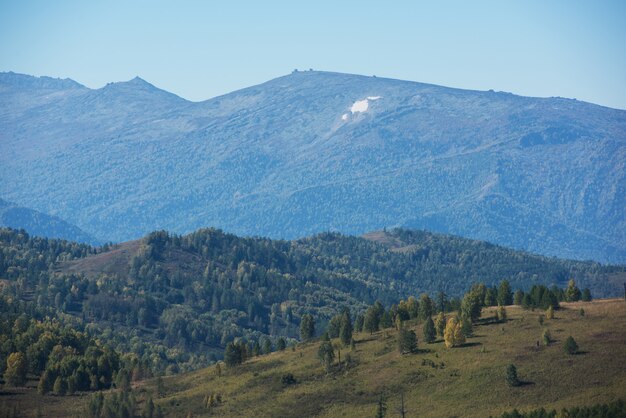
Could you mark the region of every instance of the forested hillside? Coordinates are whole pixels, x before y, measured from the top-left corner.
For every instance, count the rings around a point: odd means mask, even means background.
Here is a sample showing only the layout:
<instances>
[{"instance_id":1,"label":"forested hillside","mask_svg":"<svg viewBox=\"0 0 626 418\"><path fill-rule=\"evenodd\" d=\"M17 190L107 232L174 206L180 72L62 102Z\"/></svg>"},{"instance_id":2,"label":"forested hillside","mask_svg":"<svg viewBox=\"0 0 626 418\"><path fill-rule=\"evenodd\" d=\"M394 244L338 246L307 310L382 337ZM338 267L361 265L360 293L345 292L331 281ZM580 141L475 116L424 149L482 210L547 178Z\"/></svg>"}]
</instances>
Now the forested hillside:
<instances>
[{"instance_id":1,"label":"forested hillside","mask_svg":"<svg viewBox=\"0 0 626 418\"><path fill-rule=\"evenodd\" d=\"M140 367L146 373L174 373L199 367L221 358L226 344L239 337L275 348L281 338L288 344L298 338L303 314L313 315L319 333L335 315L347 308L355 316L377 300L387 307L405 298L426 293L453 301L464 293L471 284L481 282L493 287L506 278L513 289L529 290L532 285L563 286L573 277L581 288L590 288L594 296L615 295L622 290L615 283L624 273L624 268L541 257L477 241L419 231L395 230L370 234L363 238L326 233L293 241L272 240L261 238L243 238L214 229L207 229L181 236L156 231L141 240L97 248L65 241L31 237L23 231L2 229L0 236L0 275L4 297L23 304L21 310L44 324L46 315L100 340L119 353L134 353L133 367Z\"/></svg>"}]
</instances>

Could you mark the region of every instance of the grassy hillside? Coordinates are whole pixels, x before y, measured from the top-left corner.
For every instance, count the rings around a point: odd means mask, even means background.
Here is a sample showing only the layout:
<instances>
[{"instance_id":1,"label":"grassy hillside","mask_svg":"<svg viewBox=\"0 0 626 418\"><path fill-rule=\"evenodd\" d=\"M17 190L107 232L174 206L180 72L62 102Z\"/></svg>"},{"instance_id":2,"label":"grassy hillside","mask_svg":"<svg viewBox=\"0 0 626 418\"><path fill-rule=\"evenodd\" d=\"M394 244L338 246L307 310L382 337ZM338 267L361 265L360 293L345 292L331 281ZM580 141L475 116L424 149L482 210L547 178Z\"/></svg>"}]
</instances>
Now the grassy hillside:
<instances>
[{"instance_id":1,"label":"grassy hillside","mask_svg":"<svg viewBox=\"0 0 626 418\"><path fill-rule=\"evenodd\" d=\"M529 410L538 407L557 408L603 403L626 397L626 301L613 299L589 302L563 303L555 318L540 325L537 318L544 312L523 310L515 306L507 307L509 319L505 324L489 323L475 327L475 335L462 347L447 350L441 340L429 345L421 342L421 324L409 323L420 339L418 353L401 355L396 348L396 331L391 329L372 334L356 334L356 350L341 349L342 366L336 363L332 372L326 373L317 357L318 342L302 344L292 349L255 358L234 369L223 368L221 376L217 376L215 366L185 374L163 378L165 392L158 398L156 379L140 382L134 388L141 407L148 393L154 394L156 404L163 408L166 416L185 417L191 411L193 416L272 417L374 417L380 393L385 397L389 416L399 416L396 410L400 403L400 394L404 393L407 416L434 417L476 417L497 416L514 408ZM68 411L79 412L87 402L87 396L57 397L41 397L33 392L21 394L17 390L2 398L10 403L17 402L27 417L35 413L39 404L50 417L67 415ZM511 363L516 364L523 385L510 388L505 382L505 367ZM562 343L571 334L578 342L581 354L566 355ZM220 394L223 402L210 409L205 408L205 398L211 394ZM536 345L544 329L549 329L554 341L548 346ZM297 383L288 385L281 382L282 376L292 373ZM482 315L486 320L495 314L491 309L485 309ZM345 363L348 354L352 360L350 366Z\"/></svg>"}]
</instances>

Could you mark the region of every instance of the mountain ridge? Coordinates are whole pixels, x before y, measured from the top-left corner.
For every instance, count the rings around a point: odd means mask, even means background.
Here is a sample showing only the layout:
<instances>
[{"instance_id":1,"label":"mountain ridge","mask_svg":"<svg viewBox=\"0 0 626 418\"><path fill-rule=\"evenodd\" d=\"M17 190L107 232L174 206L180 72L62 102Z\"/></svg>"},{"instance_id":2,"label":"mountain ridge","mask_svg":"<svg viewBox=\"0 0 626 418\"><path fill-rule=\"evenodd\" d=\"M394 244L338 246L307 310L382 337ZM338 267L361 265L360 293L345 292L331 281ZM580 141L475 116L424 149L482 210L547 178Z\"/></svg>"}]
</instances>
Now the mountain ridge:
<instances>
[{"instance_id":1,"label":"mountain ridge","mask_svg":"<svg viewBox=\"0 0 626 418\"><path fill-rule=\"evenodd\" d=\"M623 213L626 177L624 172L626 112L570 99L524 97L506 93L472 91L391 79L335 73L301 71L201 102L190 102L175 96L110 91L111 98L97 96L102 89L67 95L64 101L44 102L37 119L28 110L22 115L10 112L17 99L9 94L0 95L1 122L9 129L0 136L6 157L2 158L0 196L62 217L111 241L131 240L160 227L182 234L211 224L239 234L291 238L328 230L357 234L385 227L403 226L461 235L548 255L612 262L626 261L626 222ZM14 178L14 171L29 163L27 180ZM26 191L53 190L47 198ZM87 172L89 181L79 181Z\"/></svg>"},{"instance_id":2,"label":"mountain ridge","mask_svg":"<svg viewBox=\"0 0 626 418\"><path fill-rule=\"evenodd\" d=\"M18 206L0 198L0 227L9 227L15 229L23 229L27 232L32 235L61 239L94 245L101 244L98 239L86 233L79 228L57 217L48 215L28 208Z\"/></svg>"}]
</instances>

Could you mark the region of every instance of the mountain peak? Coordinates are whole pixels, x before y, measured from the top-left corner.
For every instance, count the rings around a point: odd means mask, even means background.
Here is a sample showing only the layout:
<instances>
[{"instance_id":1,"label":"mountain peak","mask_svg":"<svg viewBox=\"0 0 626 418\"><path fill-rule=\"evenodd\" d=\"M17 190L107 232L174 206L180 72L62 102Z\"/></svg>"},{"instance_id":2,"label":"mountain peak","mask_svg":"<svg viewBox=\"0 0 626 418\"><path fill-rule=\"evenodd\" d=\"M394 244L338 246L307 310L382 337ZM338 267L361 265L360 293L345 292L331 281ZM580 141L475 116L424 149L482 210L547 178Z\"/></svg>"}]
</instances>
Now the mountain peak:
<instances>
[{"instance_id":1,"label":"mountain peak","mask_svg":"<svg viewBox=\"0 0 626 418\"><path fill-rule=\"evenodd\" d=\"M12 72L0 72L0 84L9 85L21 89L25 88L56 89L60 90L67 89L77 89L86 88L83 85L69 78L64 78L64 79L45 76L39 76L41 77L21 73L17 73L10 71Z\"/></svg>"}]
</instances>

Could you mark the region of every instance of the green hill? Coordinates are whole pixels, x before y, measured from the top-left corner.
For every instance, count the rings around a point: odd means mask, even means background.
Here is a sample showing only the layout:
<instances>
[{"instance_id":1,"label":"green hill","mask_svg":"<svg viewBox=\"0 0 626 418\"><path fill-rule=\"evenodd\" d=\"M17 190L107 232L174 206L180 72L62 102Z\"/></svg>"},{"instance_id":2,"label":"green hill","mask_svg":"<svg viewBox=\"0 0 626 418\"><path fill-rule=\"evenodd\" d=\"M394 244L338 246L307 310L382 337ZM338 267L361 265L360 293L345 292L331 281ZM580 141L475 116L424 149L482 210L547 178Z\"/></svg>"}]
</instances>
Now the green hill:
<instances>
[{"instance_id":1,"label":"green hill","mask_svg":"<svg viewBox=\"0 0 626 418\"><path fill-rule=\"evenodd\" d=\"M416 354L399 354L396 343L397 330L389 329L370 334L355 333L355 349L341 348L341 364L336 358L328 374L316 356L320 342L298 344L295 348L254 358L235 368L222 367L221 375L217 375L215 366L189 373L163 378L160 395L157 378L133 385L139 411L146 407L146 399L151 396L167 417L206 416L245 417L374 417L381 393L386 401L388 417L397 416L402 395L408 417L477 417L498 416L514 408L525 411L541 407L557 409L611 402L626 396L626 301L613 299L588 302L564 303L553 319L539 323L538 318L544 312L523 310L515 306L507 306L508 318L507 323L494 323L487 320L495 313L489 308L483 310L483 324L475 327L473 337L463 346L449 349L439 340L431 344L421 343L422 325L410 321L405 326L415 330L420 340ZM90 399L84 396L61 397L47 396L16 390L4 398L18 403L26 415L35 413L39 404L46 412L46 417L79 415ZM505 381L505 368L512 362L517 368L521 386L511 387ZM563 349L564 340L571 335L578 342L580 353L568 356ZM552 342L547 346L537 345L545 328L552 333ZM211 395L222 400L208 409L206 404Z\"/></svg>"},{"instance_id":2,"label":"green hill","mask_svg":"<svg viewBox=\"0 0 626 418\"><path fill-rule=\"evenodd\" d=\"M590 288L595 298L620 294L624 267L542 257L493 245L488 243L421 231L400 230L382 231L358 237L327 233L292 241L240 237L211 228L180 236L157 231L142 239L109 247L95 248L63 241L32 237L22 232L3 228L0 232L0 276L7 286L4 292L30 304L24 308L37 313L31 317L42 320L52 312L53 317L92 337L97 337L120 353L133 354L141 368L156 374L169 374L198 369L220 359L227 343L237 338L261 344L268 339L274 348L281 337L292 343L299 337L300 320L304 314L314 315L317 331L325 330L329 319L347 307L354 318L377 299L387 307L412 295L445 293L452 304L476 281L493 287L506 278L514 289L528 290L535 285L564 287L568 279L575 278L580 288ZM8 345L0 350L3 364L12 349ZM14 318L8 318L5 332L12 330Z\"/></svg>"}]
</instances>

